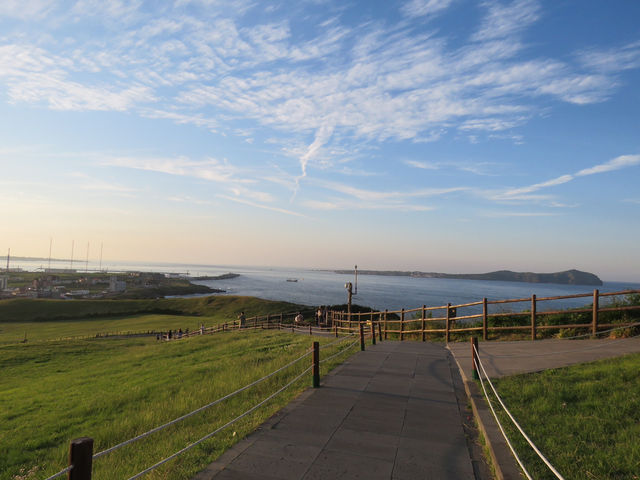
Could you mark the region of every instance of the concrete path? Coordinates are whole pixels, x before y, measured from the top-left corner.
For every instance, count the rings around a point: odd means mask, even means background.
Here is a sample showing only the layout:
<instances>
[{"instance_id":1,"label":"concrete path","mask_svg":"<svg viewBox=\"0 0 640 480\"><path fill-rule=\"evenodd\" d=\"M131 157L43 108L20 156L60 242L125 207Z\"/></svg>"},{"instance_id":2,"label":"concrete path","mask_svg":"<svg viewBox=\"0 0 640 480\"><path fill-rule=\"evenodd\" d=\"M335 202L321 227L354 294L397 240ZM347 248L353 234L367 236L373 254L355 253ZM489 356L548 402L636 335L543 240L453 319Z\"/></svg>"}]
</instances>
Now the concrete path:
<instances>
[{"instance_id":1,"label":"concrete path","mask_svg":"<svg viewBox=\"0 0 640 480\"><path fill-rule=\"evenodd\" d=\"M619 356L630 353L640 352L640 337L624 339L597 339L569 340L553 339L530 341L499 341L479 342L479 351L482 363L487 371L489 378L495 378L522 373L527 373ZM452 352L467 378L472 378L471 354L470 343L451 343L447 346Z\"/></svg>"},{"instance_id":2,"label":"concrete path","mask_svg":"<svg viewBox=\"0 0 640 480\"><path fill-rule=\"evenodd\" d=\"M461 413L453 382L460 382L457 366L444 345L413 342L382 342L354 355L322 380L322 388L309 390L266 423L255 433L239 443L197 476L196 480L259 479L399 479L474 479L474 471L462 423Z\"/></svg>"}]
</instances>

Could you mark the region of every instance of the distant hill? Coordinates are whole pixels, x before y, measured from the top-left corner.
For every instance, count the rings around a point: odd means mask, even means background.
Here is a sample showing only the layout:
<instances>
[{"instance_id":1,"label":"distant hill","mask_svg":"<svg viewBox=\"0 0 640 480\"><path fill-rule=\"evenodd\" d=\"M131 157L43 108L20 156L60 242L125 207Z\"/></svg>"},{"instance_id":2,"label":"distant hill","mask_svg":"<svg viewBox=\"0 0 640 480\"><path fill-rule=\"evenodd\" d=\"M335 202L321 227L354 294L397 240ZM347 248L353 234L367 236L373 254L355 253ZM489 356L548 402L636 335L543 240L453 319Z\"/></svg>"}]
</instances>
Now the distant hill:
<instances>
[{"instance_id":1,"label":"distant hill","mask_svg":"<svg viewBox=\"0 0 640 480\"><path fill-rule=\"evenodd\" d=\"M588 285L599 286L603 284L600 278L594 274L573 269L567 271L551 273L516 272L505 270L479 274L451 274L431 272L407 271L388 271L366 270L359 270L358 274L367 275L408 276L422 278L435 278L477 280L506 281L536 283L549 283L579 285ZM353 270L339 270L335 273L348 274L353 273Z\"/></svg>"}]
</instances>

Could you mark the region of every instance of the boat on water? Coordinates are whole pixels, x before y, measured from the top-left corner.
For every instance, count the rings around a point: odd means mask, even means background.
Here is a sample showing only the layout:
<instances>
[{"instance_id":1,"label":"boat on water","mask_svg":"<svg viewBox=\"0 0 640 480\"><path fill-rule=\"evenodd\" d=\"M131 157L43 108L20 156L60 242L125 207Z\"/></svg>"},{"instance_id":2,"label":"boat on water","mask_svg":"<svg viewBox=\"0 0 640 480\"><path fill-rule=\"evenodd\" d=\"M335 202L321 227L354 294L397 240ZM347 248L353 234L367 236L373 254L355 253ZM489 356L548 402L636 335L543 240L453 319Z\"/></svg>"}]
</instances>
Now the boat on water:
<instances>
[{"instance_id":1,"label":"boat on water","mask_svg":"<svg viewBox=\"0 0 640 480\"><path fill-rule=\"evenodd\" d=\"M298 279L296 278L289 278L285 280L288 282L298 282Z\"/></svg>"}]
</instances>

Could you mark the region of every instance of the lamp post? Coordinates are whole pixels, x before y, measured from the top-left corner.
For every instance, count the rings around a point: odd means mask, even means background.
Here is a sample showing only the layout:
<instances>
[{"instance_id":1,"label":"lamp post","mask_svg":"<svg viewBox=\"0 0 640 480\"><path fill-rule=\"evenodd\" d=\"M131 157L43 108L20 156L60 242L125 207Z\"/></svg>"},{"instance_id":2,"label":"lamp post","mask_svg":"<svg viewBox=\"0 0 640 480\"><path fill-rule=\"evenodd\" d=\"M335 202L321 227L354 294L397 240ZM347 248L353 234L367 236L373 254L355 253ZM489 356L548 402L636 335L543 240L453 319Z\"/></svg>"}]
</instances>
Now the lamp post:
<instances>
[{"instance_id":1,"label":"lamp post","mask_svg":"<svg viewBox=\"0 0 640 480\"><path fill-rule=\"evenodd\" d=\"M354 267L355 273L355 290L354 295L357 295L357 273L358 275L357 268L358 268L356 264Z\"/></svg>"}]
</instances>

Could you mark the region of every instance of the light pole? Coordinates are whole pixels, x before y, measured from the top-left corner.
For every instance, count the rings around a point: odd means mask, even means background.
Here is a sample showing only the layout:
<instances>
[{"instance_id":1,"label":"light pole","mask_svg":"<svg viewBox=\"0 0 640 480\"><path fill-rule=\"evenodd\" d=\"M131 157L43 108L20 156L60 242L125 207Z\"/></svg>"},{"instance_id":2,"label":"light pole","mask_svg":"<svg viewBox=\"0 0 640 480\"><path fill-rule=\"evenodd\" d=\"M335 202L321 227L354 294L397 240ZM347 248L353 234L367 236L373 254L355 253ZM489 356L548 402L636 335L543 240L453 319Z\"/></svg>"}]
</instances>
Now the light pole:
<instances>
[{"instance_id":1,"label":"light pole","mask_svg":"<svg viewBox=\"0 0 640 480\"><path fill-rule=\"evenodd\" d=\"M355 290L354 294L357 295L357 266L356 264L354 268L355 270Z\"/></svg>"}]
</instances>

